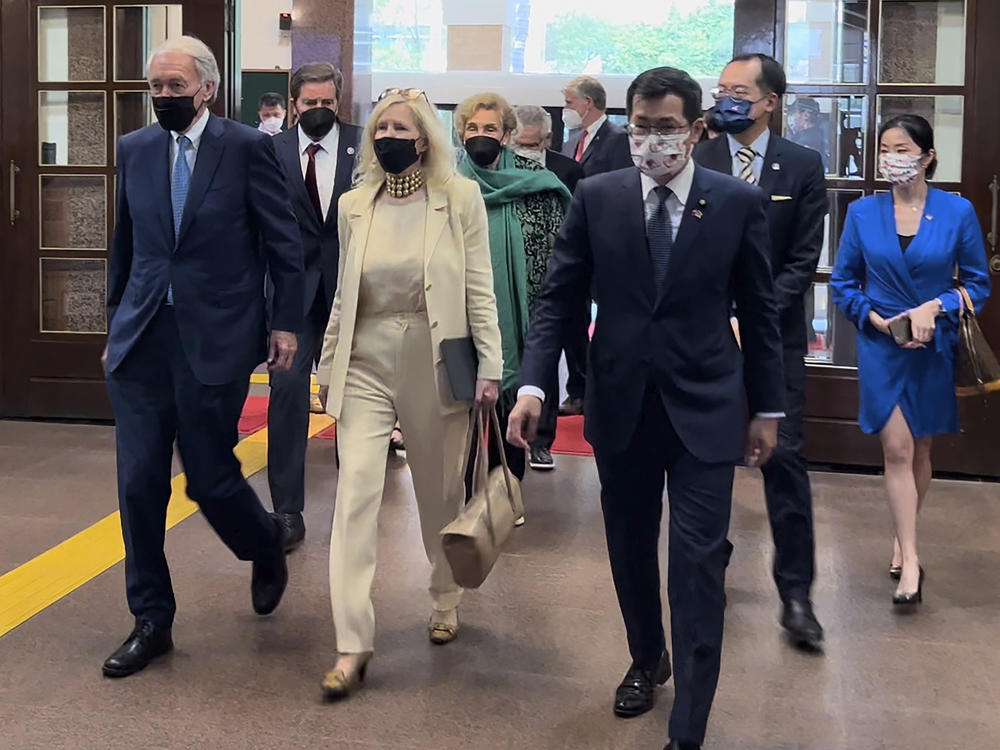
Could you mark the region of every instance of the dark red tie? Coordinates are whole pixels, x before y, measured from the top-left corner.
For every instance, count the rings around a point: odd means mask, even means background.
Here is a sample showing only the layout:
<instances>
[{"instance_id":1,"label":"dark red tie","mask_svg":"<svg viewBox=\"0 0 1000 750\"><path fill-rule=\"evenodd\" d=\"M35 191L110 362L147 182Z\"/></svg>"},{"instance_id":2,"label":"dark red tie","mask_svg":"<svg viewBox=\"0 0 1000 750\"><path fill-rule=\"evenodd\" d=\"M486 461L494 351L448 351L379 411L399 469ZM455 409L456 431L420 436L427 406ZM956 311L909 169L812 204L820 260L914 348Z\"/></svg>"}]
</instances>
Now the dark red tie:
<instances>
[{"instance_id":1,"label":"dark red tie","mask_svg":"<svg viewBox=\"0 0 1000 750\"><path fill-rule=\"evenodd\" d=\"M581 161L586 149L586 143L588 132L585 128L582 132L576 148L574 158L577 162Z\"/></svg>"},{"instance_id":2,"label":"dark red tie","mask_svg":"<svg viewBox=\"0 0 1000 750\"><path fill-rule=\"evenodd\" d=\"M308 163L305 176L305 185L310 198L321 225L323 221L323 213L318 188L316 172L316 153L324 148L319 143L313 143L308 146L306 150L308 158Z\"/></svg>"}]
</instances>

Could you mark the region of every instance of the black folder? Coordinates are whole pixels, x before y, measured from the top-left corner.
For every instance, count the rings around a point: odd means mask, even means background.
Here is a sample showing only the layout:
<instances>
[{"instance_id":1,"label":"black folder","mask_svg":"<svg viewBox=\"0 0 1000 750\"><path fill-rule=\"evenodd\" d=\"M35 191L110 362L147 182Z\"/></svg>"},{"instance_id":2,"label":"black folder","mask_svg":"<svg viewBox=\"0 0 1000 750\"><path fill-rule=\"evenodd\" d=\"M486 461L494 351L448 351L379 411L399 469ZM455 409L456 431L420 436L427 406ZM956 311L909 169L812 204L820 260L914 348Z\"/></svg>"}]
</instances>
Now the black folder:
<instances>
[{"instance_id":1,"label":"black folder","mask_svg":"<svg viewBox=\"0 0 1000 750\"><path fill-rule=\"evenodd\" d=\"M472 336L462 338L443 340L441 344L441 354L449 380L453 397L457 401L471 401L475 399L478 368L478 356Z\"/></svg>"}]
</instances>

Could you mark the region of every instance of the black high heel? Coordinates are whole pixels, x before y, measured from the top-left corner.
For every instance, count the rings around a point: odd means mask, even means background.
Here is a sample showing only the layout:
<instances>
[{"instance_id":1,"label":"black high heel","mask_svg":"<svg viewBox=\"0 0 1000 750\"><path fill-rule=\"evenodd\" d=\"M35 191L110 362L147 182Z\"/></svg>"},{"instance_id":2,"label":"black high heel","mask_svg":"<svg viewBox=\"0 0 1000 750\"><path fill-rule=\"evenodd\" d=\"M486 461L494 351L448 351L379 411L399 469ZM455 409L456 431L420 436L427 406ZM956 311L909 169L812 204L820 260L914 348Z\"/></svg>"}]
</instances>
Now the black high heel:
<instances>
[{"instance_id":1,"label":"black high heel","mask_svg":"<svg viewBox=\"0 0 1000 750\"><path fill-rule=\"evenodd\" d=\"M902 565L893 565L891 563L888 569L890 578L898 582L901 578L902 572Z\"/></svg>"},{"instance_id":2,"label":"black high heel","mask_svg":"<svg viewBox=\"0 0 1000 750\"><path fill-rule=\"evenodd\" d=\"M905 594L894 593L892 603L898 612L912 611L918 604L922 603L922 588L925 576L924 570L921 566L919 570L918 588L916 592Z\"/></svg>"}]
</instances>

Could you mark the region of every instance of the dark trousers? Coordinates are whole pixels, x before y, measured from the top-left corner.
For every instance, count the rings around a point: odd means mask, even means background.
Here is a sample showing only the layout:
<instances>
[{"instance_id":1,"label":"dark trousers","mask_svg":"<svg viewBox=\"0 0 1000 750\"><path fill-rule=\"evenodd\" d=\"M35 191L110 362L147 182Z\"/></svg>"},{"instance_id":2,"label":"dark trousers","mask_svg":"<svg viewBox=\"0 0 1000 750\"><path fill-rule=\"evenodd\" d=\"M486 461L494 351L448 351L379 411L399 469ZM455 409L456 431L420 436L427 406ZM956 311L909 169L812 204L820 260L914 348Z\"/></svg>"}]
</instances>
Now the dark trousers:
<instances>
[{"instance_id":1,"label":"dark trousers","mask_svg":"<svg viewBox=\"0 0 1000 750\"><path fill-rule=\"evenodd\" d=\"M603 492L601 496L611 568L634 665L652 670L665 648L661 608L658 545L666 473L670 514L668 548L668 595L670 604L675 694L668 735L675 740L702 743L719 676L723 631L726 536L730 520L734 463L708 464L697 459L684 447L669 421L658 390L651 386L647 391L640 422L629 446L619 454L594 450Z\"/></svg>"},{"instance_id":2,"label":"dark trousers","mask_svg":"<svg viewBox=\"0 0 1000 750\"><path fill-rule=\"evenodd\" d=\"M204 385L194 376L182 347L172 308L162 307L117 371L108 374L107 383L116 423L118 490L126 558L125 562L127 599L132 613L162 627L171 627L176 608L167 562L163 551L167 508L170 496L173 447L175 438L186 475L188 496L199 505L206 519L226 545L241 560L267 559L278 542L278 529L241 473L241 466L233 451L238 439L238 421L249 386L249 372L237 382L219 386Z\"/></svg>"},{"instance_id":3,"label":"dark trousers","mask_svg":"<svg viewBox=\"0 0 1000 750\"><path fill-rule=\"evenodd\" d=\"M298 336L298 348L292 368L289 372L271 374L268 416L268 480L274 511L281 513L301 513L304 508L305 462L310 412L310 387L312 366L318 356L329 318L323 291L320 286L309 313L305 318L302 332Z\"/></svg>"},{"instance_id":4,"label":"dark trousers","mask_svg":"<svg viewBox=\"0 0 1000 750\"><path fill-rule=\"evenodd\" d=\"M770 460L762 469L767 507L775 548L773 574L781 599L808 599L814 576L814 534L811 490L806 461L803 456L804 441L803 420L806 369L801 349L785 349L786 417L779 424L778 445Z\"/></svg>"},{"instance_id":5,"label":"dark trousers","mask_svg":"<svg viewBox=\"0 0 1000 750\"><path fill-rule=\"evenodd\" d=\"M524 479L527 464L525 452L507 442L506 435L510 411L502 408L498 404L497 409L500 432L503 437L502 446L498 446L491 427L489 431L488 464L490 470L501 464L500 451L503 450L511 473L520 481ZM473 490L472 484L475 461L476 440L474 438L467 466L465 481L466 487L466 501L471 498Z\"/></svg>"},{"instance_id":6,"label":"dark trousers","mask_svg":"<svg viewBox=\"0 0 1000 750\"><path fill-rule=\"evenodd\" d=\"M586 304L575 310L571 318L566 324L563 345L568 369L567 390L568 396L575 399L583 399L585 392L587 365L587 355L589 347L589 330L592 318L591 313L591 302L588 297Z\"/></svg>"}]
</instances>

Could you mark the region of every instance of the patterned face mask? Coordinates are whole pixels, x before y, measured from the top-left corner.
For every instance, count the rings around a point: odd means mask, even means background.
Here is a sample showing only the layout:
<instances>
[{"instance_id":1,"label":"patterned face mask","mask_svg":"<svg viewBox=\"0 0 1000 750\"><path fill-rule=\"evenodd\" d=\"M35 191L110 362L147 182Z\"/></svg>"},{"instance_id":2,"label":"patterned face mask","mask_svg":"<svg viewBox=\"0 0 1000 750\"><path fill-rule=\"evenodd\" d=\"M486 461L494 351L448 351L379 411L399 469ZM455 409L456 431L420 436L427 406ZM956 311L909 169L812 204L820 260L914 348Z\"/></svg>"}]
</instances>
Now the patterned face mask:
<instances>
[{"instance_id":1,"label":"patterned face mask","mask_svg":"<svg viewBox=\"0 0 1000 750\"><path fill-rule=\"evenodd\" d=\"M920 164L925 155L916 155L904 153L884 153L879 156L879 167L882 174L885 178L894 184L906 184L916 179L920 173Z\"/></svg>"},{"instance_id":2,"label":"patterned face mask","mask_svg":"<svg viewBox=\"0 0 1000 750\"><path fill-rule=\"evenodd\" d=\"M689 133L682 134L634 136L630 138L631 154L634 164L645 174L655 180L670 179L681 171L686 164L690 154Z\"/></svg>"}]
</instances>

